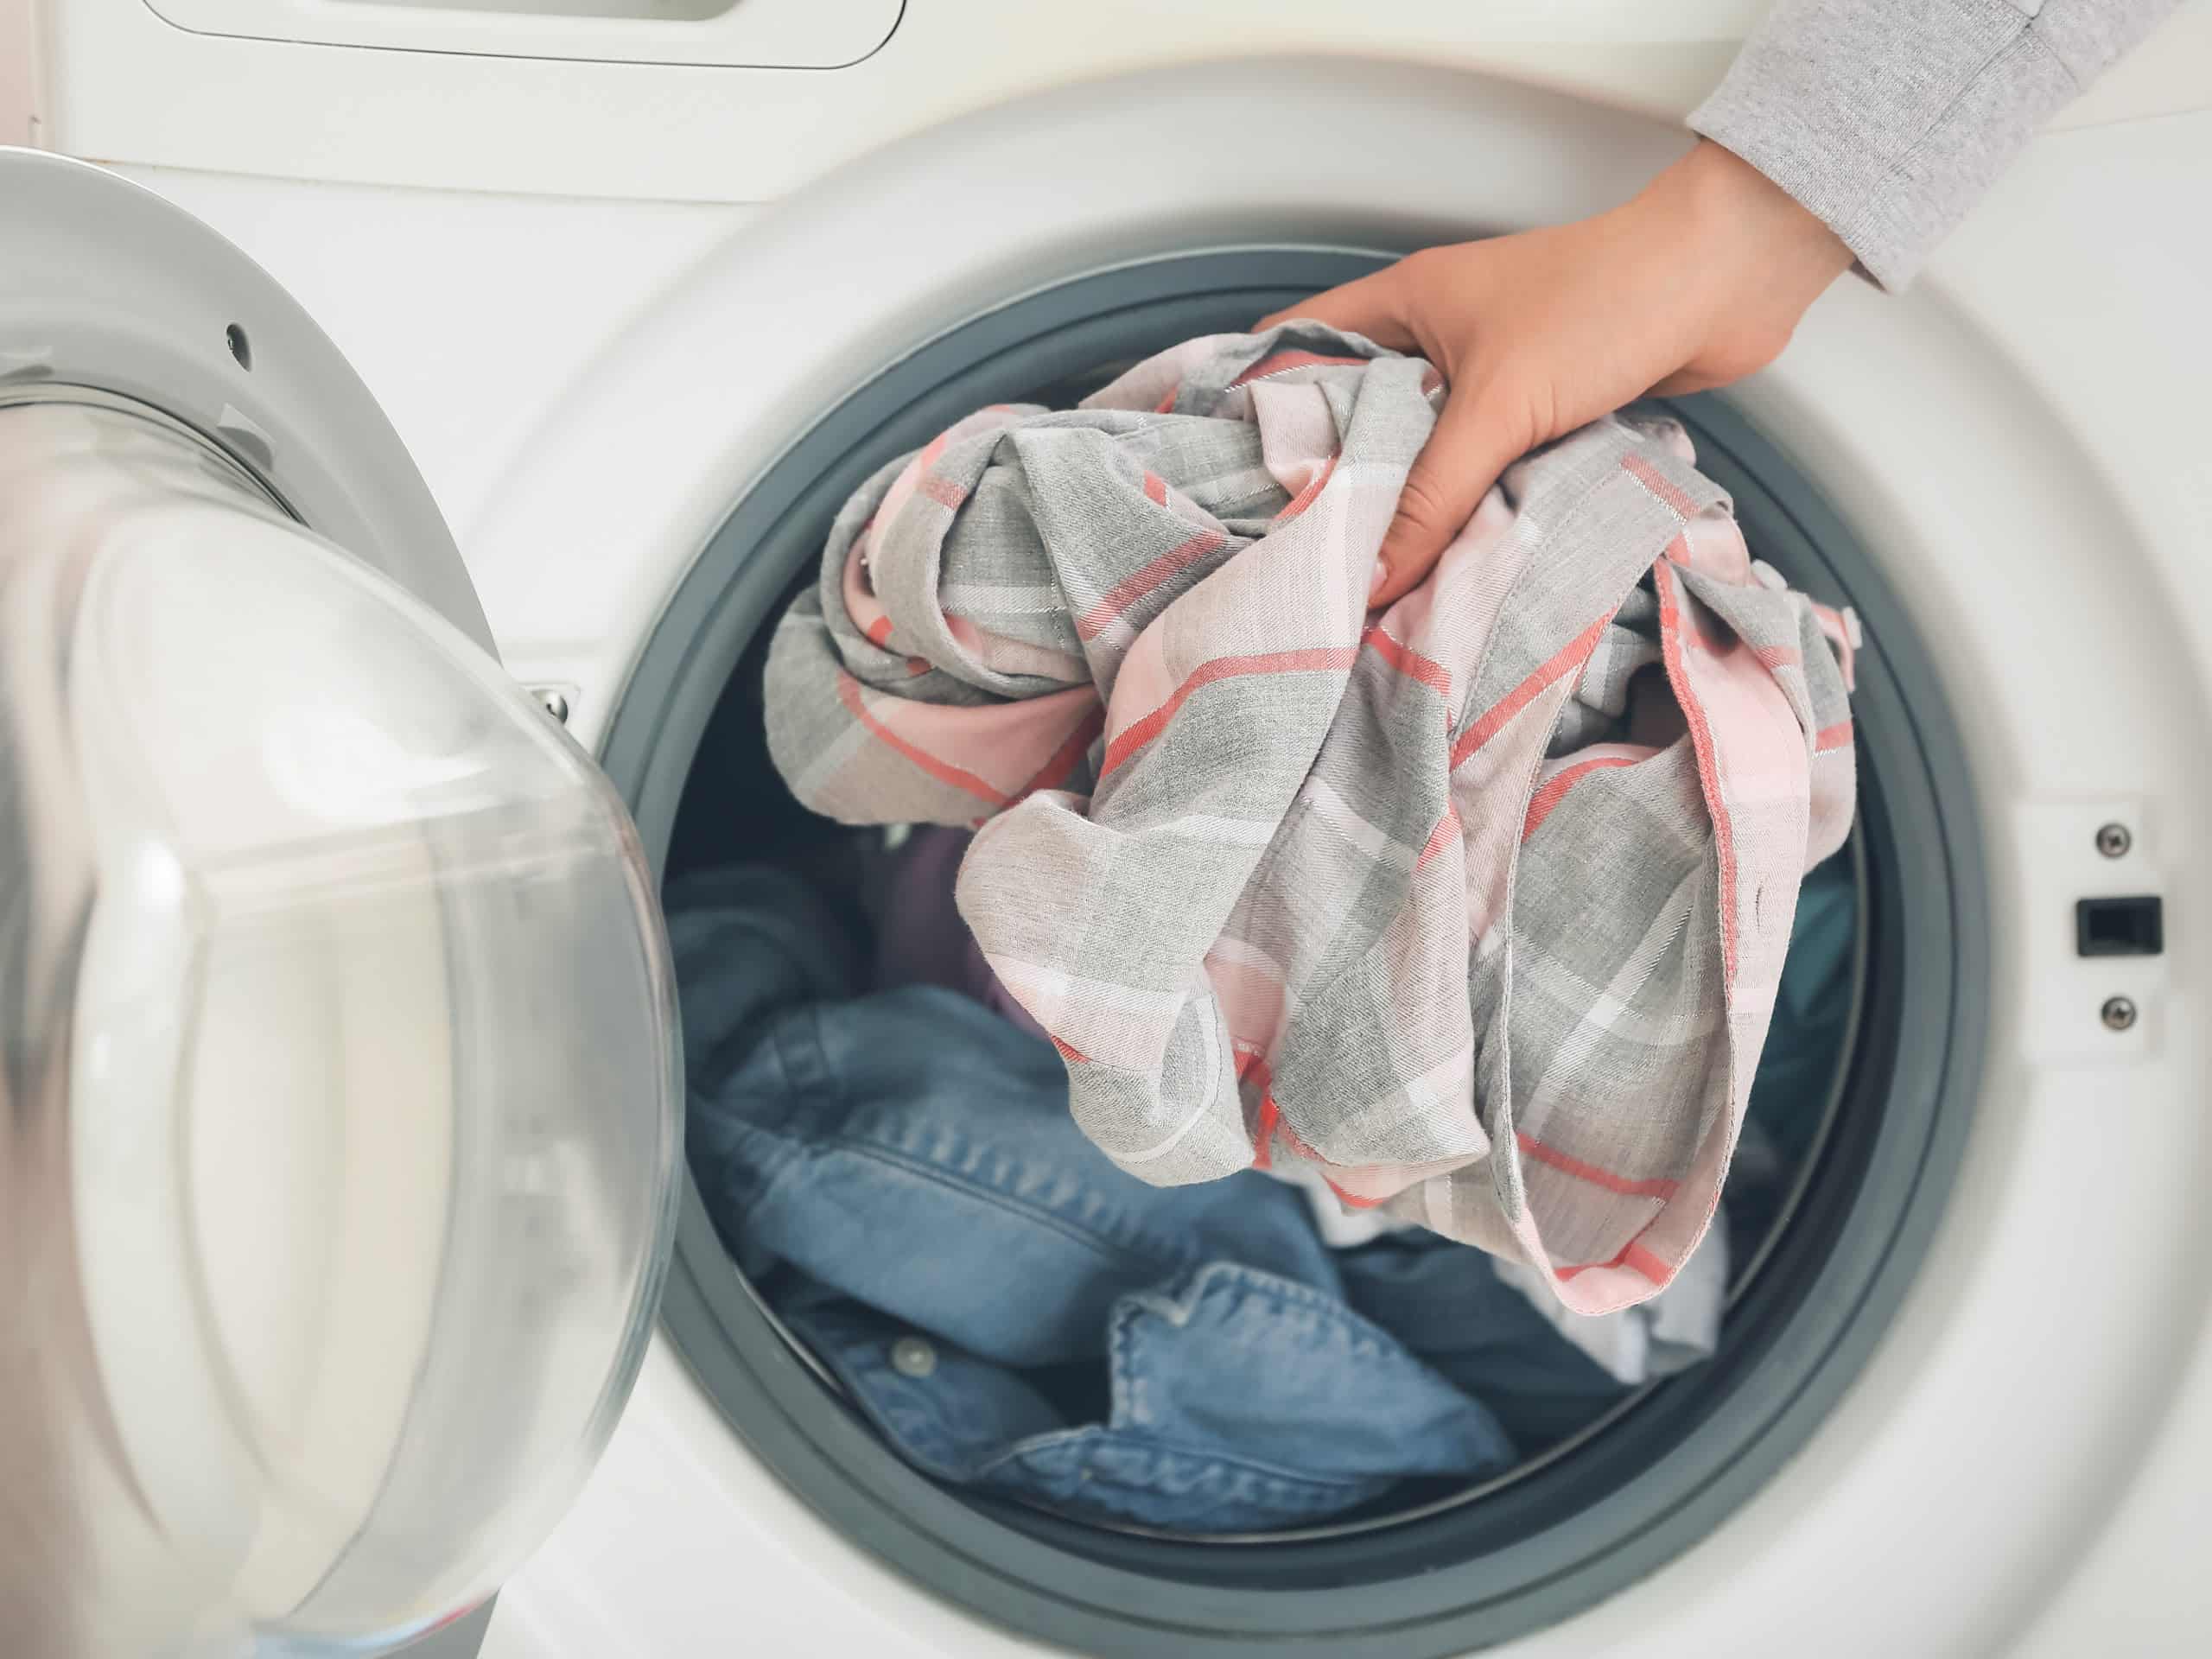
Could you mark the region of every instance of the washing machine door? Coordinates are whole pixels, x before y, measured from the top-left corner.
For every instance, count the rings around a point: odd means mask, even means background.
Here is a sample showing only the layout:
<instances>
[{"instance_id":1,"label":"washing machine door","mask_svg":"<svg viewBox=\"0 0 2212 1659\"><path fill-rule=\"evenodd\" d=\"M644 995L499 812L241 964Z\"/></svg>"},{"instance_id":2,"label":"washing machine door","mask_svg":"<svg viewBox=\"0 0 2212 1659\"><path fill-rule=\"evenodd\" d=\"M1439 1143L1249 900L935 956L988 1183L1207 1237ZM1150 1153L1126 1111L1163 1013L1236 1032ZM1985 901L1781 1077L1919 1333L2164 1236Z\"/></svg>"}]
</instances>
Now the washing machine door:
<instances>
[{"instance_id":1,"label":"washing machine door","mask_svg":"<svg viewBox=\"0 0 2212 1659\"><path fill-rule=\"evenodd\" d=\"M667 949L644 857L620 801L594 766L499 667L461 564L417 474L343 359L262 271L188 216L99 169L17 150L0 159L0 1651L42 1656L232 1654L255 1638L373 1649L480 1603L564 1510L613 1427L642 1355L669 1243L680 1135L680 1061Z\"/></svg>"}]
</instances>

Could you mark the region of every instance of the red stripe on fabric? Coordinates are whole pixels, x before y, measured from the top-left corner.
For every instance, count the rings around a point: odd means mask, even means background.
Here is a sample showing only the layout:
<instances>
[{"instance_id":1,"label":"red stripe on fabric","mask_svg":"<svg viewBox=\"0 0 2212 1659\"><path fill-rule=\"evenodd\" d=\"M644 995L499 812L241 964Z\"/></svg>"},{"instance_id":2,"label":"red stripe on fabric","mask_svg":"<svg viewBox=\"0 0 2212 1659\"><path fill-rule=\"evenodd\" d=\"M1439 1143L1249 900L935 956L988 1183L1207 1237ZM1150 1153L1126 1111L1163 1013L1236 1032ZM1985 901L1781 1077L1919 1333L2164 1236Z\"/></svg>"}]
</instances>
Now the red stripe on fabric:
<instances>
[{"instance_id":1,"label":"red stripe on fabric","mask_svg":"<svg viewBox=\"0 0 2212 1659\"><path fill-rule=\"evenodd\" d=\"M1618 1195L1669 1200L1681 1190L1679 1181L1663 1179L1641 1179L1625 1177L1580 1160L1541 1141L1524 1131L1516 1131L1516 1142L1522 1152L1547 1166Z\"/></svg>"},{"instance_id":2,"label":"red stripe on fabric","mask_svg":"<svg viewBox=\"0 0 2212 1659\"><path fill-rule=\"evenodd\" d=\"M1448 806L1438 822L1417 858L1416 869L1422 868L1461 834L1463 826L1453 806Z\"/></svg>"},{"instance_id":3,"label":"red stripe on fabric","mask_svg":"<svg viewBox=\"0 0 2212 1659\"><path fill-rule=\"evenodd\" d=\"M934 475L924 476L918 485L918 492L949 509L956 510L962 505L967 496L966 489L956 482Z\"/></svg>"},{"instance_id":4,"label":"red stripe on fabric","mask_svg":"<svg viewBox=\"0 0 2212 1659\"><path fill-rule=\"evenodd\" d=\"M1280 1117L1279 1109L1270 1091L1262 1095L1253 1132L1254 1152L1252 1167L1262 1171L1272 1167L1272 1138Z\"/></svg>"},{"instance_id":5,"label":"red stripe on fabric","mask_svg":"<svg viewBox=\"0 0 2212 1659\"><path fill-rule=\"evenodd\" d=\"M1122 580L1077 620L1078 638L1087 640L1096 638L1121 617L1130 605L1226 544L1227 537L1217 531L1203 530Z\"/></svg>"},{"instance_id":6,"label":"red stripe on fabric","mask_svg":"<svg viewBox=\"0 0 2212 1659\"><path fill-rule=\"evenodd\" d=\"M1103 728L1106 713L1102 706L1095 704L1062 746L1016 793L1014 798L1018 801L1040 790L1058 787L1066 780Z\"/></svg>"},{"instance_id":7,"label":"red stripe on fabric","mask_svg":"<svg viewBox=\"0 0 2212 1659\"><path fill-rule=\"evenodd\" d=\"M1168 414L1173 411L1179 392L1179 387L1171 390L1156 406L1154 412L1157 414Z\"/></svg>"},{"instance_id":8,"label":"red stripe on fabric","mask_svg":"<svg viewBox=\"0 0 2212 1659\"><path fill-rule=\"evenodd\" d=\"M1295 1149L1300 1141L1283 1120L1283 1109L1274 1103L1274 1074L1268 1067L1268 1058L1256 1048L1247 1048L1236 1046L1236 1087L1250 1084L1259 1091L1259 1104L1252 1114L1252 1168L1266 1171L1274 1167L1274 1137L1281 1133Z\"/></svg>"},{"instance_id":9,"label":"red stripe on fabric","mask_svg":"<svg viewBox=\"0 0 2212 1659\"><path fill-rule=\"evenodd\" d=\"M1695 502L1641 454L1631 452L1622 457L1622 467L1656 498L1682 518L1695 517L1699 510Z\"/></svg>"},{"instance_id":10,"label":"red stripe on fabric","mask_svg":"<svg viewBox=\"0 0 2212 1659\"><path fill-rule=\"evenodd\" d=\"M944 454L950 440L950 431L947 430L938 435L924 446L913 464L924 473Z\"/></svg>"},{"instance_id":11,"label":"red stripe on fabric","mask_svg":"<svg viewBox=\"0 0 2212 1659\"><path fill-rule=\"evenodd\" d=\"M1854 730L1853 721L1847 721L1821 729L1815 735L1815 753L1848 747L1853 745Z\"/></svg>"},{"instance_id":12,"label":"red stripe on fabric","mask_svg":"<svg viewBox=\"0 0 2212 1659\"><path fill-rule=\"evenodd\" d=\"M1728 986L1734 986L1738 962L1737 866L1732 821L1721 788L1710 723L1702 705L1696 699L1681 653L1682 621L1675 588L1677 577L1662 573L1654 582L1661 604L1661 637L1663 664L1693 740L1702 793L1713 820L1719 879L1725 974Z\"/></svg>"},{"instance_id":13,"label":"red stripe on fabric","mask_svg":"<svg viewBox=\"0 0 2212 1659\"><path fill-rule=\"evenodd\" d=\"M1296 518L1306 509L1319 495L1333 473L1338 457L1332 456L1317 474L1271 521L1271 525L1281 525Z\"/></svg>"},{"instance_id":14,"label":"red stripe on fabric","mask_svg":"<svg viewBox=\"0 0 2212 1659\"><path fill-rule=\"evenodd\" d=\"M1334 1195L1345 1205L1355 1210L1363 1211L1373 1209L1388 1201L1382 1198L1368 1198L1351 1192L1332 1179L1324 1177L1325 1182Z\"/></svg>"},{"instance_id":15,"label":"red stripe on fabric","mask_svg":"<svg viewBox=\"0 0 2212 1659\"><path fill-rule=\"evenodd\" d=\"M1602 756L1573 764L1560 772L1537 790L1532 798L1521 838L1524 844L1537 830L1575 783L1592 772L1637 765L1637 757L1619 756Z\"/></svg>"},{"instance_id":16,"label":"red stripe on fabric","mask_svg":"<svg viewBox=\"0 0 2212 1659\"><path fill-rule=\"evenodd\" d=\"M1007 798L979 777L930 753L889 730L868 710L859 683L848 673L840 672L837 692L848 709L871 734L931 777L982 799L995 807L1004 807Z\"/></svg>"},{"instance_id":17,"label":"red stripe on fabric","mask_svg":"<svg viewBox=\"0 0 2212 1659\"><path fill-rule=\"evenodd\" d=\"M866 628L866 636L871 643L880 647L886 645L893 631L893 623L887 614L878 618Z\"/></svg>"},{"instance_id":18,"label":"red stripe on fabric","mask_svg":"<svg viewBox=\"0 0 2212 1659\"><path fill-rule=\"evenodd\" d=\"M1439 664L1405 645L1390 634L1378 623L1369 627L1363 635L1363 643L1373 648L1393 669L1432 688L1448 699L1452 691L1451 674Z\"/></svg>"},{"instance_id":19,"label":"red stripe on fabric","mask_svg":"<svg viewBox=\"0 0 2212 1659\"><path fill-rule=\"evenodd\" d=\"M1454 770L1552 683L1577 669L1587 659L1611 620L1602 617L1562 649L1470 727L1454 746L1449 758L1449 767Z\"/></svg>"},{"instance_id":20,"label":"red stripe on fabric","mask_svg":"<svg viewBox=\"0 0 2212 1659\"><path fill-rule=\"evenodd\" d=\"M1087 1056L1058 1037L1048 1033L1049 1039L1065 1061L1081 1064L1088 1062Z\"/></svg>"},{"instance_id":21,"label":"red stripe on fabric","mask_svg":"<svg viewBox=\"0 0 2212 1659\"><path fill-rule=\"evenodd\" d=\"M1147 470L1142 474L1142 491L1146 497L1156 505L1165 505L1166 499L1166 484L1160 475Z\"/></svg>"},{"instance_id":22,"label":"red stripe on fabric","mask_svg":"<svg viewBox=\"0 0 2212 1659\"><path fill-rule=\"evenodd\" d=\"M931 671L933 665L926 658L918 657L909 657L906 664L907 672L910 677L918 677Z\"/></svg>"},{"instance_id":23,"label":"red stripe on fabric","mask_svg":"<svg viewBox=\"0 0 2212 1659\"><path fill-rule=\"evenodd\" d=\"M1271 1070L1259 1051L1239 1046L1235 1052L1236 1074L1240 1089L1249 1081L1262 1093L1249 1131L1254 1148L1253 1167L1264 1170L1271 1166L1273 1135L1279 1124L1279 1110L1271 1095Z\"/></svg>"},{"instance_id":24,"label":"red stripe on fabric","mask_svg":"<svg viewBox=\"0 0 2212 1659\"><path fill-rule=\"evenodd\" d=\"M1318 366L1362 365L1369 359L1356 357L1319 354L1302 350L1291 349L1272 353L1248 368L1230 383L1232 389L1243 386L1256 379L1303 367Z\"/></svg>"},{"instance_id":25,"label":"red stripe on fabric","mask_svg":"<svg viewBox=\"0 0 2212 1659\"><path fill-rule=\"evenodd\" d=\"M1588 1271L1625 1266L1656 1283L1663 1285L1671 1278L1676 1268L1639 1243L1643 1229L1637 1237L1630 1241L1615 1257L1606 1261L1556 1266L1554 1269L1554 1276L1564 1282Z\"/></svg>"},{"instance_id":26,"label":"red stripe on fabric","mask_svg":"<svg viewBox=\"0 0 2212 1659\"><path fill-rule=\"evenodd\" d=\"M1109 745L1100 772L1101 780L1162 731L1188 697L1205 686L1226 679L1267 674L1343 670L1351 666L1357 648L1312 647L1279 652L1217 658L1201 666L1181 683L1167 702L1122 730Z\"/></svg>"}]
</instances>

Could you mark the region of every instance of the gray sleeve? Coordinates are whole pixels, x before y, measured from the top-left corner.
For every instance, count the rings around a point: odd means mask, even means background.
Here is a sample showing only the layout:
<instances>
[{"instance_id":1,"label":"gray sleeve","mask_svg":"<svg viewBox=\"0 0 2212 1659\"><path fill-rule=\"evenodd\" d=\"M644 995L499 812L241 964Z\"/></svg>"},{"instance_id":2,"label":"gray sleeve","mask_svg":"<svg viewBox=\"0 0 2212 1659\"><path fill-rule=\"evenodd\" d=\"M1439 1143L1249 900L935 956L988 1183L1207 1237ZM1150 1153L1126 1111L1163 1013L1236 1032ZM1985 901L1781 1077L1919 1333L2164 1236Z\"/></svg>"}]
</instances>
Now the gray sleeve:
<instances>
[{"instance_id":1,"label":"gray sleeve","mask_svg":"<svg viewBox=\"0 0 2212 1659\"><path fill-rule=\"evenodd\" d=\"M1828 225L1885 289L1904 286L1928 253L2047 121L2173 8L2177 0L1780 0L1741 51L1721 85L1690 117L1690 127L1748 161Z\"/></svg>"}]
</instances>

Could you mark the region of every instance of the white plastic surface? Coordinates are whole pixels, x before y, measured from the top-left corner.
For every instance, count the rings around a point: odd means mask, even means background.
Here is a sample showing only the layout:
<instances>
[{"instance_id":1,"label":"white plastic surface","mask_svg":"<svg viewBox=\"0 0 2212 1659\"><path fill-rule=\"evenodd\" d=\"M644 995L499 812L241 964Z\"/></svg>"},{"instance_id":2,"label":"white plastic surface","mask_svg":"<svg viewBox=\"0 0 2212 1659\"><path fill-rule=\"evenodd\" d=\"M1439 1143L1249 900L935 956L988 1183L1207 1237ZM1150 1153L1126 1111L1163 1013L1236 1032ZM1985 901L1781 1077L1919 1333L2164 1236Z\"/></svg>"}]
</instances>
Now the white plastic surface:
<instances>
[{"instance_id":1,"label":"white plastic surface","mask_svg":"<svg viewBox=\"0 0 2212 1659\"><path fill-rule=\"evenodd\" d=\"M47 143L93 159L291 177L507 192L720 201L772 200L854 157L963 113L1060 86L1153 67L1270 57L1384 61L1476 70L1673 120L1716 82L1763 7L1760 0L910 0L884 47L845 69L785 71L471 55L471 50L337 49L188 33L167 24L146 0L51 0L47 6ZM2137 52L2062 118L2080 124L2212 105L2212 85L2192 69L2212 41L2212 0L2189 0L2150 50ZM1160 99L1143 117L1183 136L1179 170L1213 150L1216 133L1251 107L1198 89ZM275 16L295 6L322 21L375 11L352 0L217 0ZM1487 163L1443 147L1421 157L1421 171L1448 177ZM791 0L825 16L853 10L852 0Z\"/></svg>"},{"instance_id":2,"label":"white plastic surface","mask_svg":"<svg viewBox=\"0 0 2212 1659\"><path fill-rule=\"evenodd\" d=\"M130 168L125 174L223 231L323 324L404 440L448 524L464 528L569 381L605 349L609 340L650 309L684 269L741 224L749 209L698 204L502 197Z\"/></svg>"},{"instance_id":3,"label":"white plastic surface","mask_svg":"<svg viewBox=\"0 0 2212 1659\"><path fill-rule=\"evenodd\" d=\"M82 1575L50 1592L74 1605L88 1655L169 1654L236 1628L347 1642L415 1630L480 1601L564 1510L626 1399L665 1258L681 1098L666 947L629 823L602 779L477 645L407 594L303 531L198 438L145 412L60 391L0 410L0 617L10 652L58 632L60 730L44 702L17 697L3 711L11 750L67 757L29 774L9 768L0 919L15 963L20 903L55 849L19 833L18 801L62 788L82 813L95 882L67 1014L66 1217L88 1360L57 1436L73 1450ZM47 1346L68 1332L18 1333Z\"/></svg>"},{"instance_id":4,"label":"white plastic surface","mask_svg":"<svg viewBox=\"0 0 2212 1659\"><path fill-rule=\"evenodd\" d=\"M1955 1204L1914 1296L1871 1370L1815 1443L1735 1519L1681 1562L1520 1652L1991 1652L2028 1629L2136 1482L2157 1475L2158 1437L2212 1413L2212 1397L2179 1389L2203 1337L2212 1197L2212 1115L2206 1111L2208 988L2195 963L2212 909L2202 864L2176 855L2164 864L2171 976L2161 1018L2133 1041L2044 1066L2028 1018L2053 963L2023 949L2022 918L2057 885L1999 830L1992 842L1997 963L1990 1083ZM2137 802L2168 849L2205 844L2208 662L2190 599L2212 556L2191 411L2212 368L2212 338L2180 323L2212 302L2202 229L2171 207L2212 186L2211 118L2047 139L2010 194L2018 238L2037 248L2033 307L2015 305L1993 336L1979 321L2023 276L1961 250L1904 298L1844 283L1816 308L1789 355L1744 397L1859 524L1919 617L1966 724L1989 823L2060 803ZM1127 253L1201 225L1237 236L1384 211L1434 225L1445 189L1416 165L1435 146L1515 161L1452 180L1471 225L1562 216L1604 198L1674 140L1587 118L1586 149L1554 140L1529 102L1465 88L1461 106L1385 75L1355 121L1344 78L1317 70L1311 86L1274 69L1282 117L1242 82L1250 145L1221 145L1202 180L1173 168L1176 140L1086 99L1079 114L1005 116L931 138L748 227L572 390L469 543L490 607L518 652L607 697L642 626L728 493L895 340L940 327L975 292L1038 281L1085 252ZM715 1436L714 1411L667 1365L582 1507L493 1623L498 1654L655 1653L743 1622L811 1630L823 1650L958 1653L969 1635L930 1599L825 1535L804 1508ZM2171 1634L2212 1618L2202 1574L2139 1580L2115 1567L2104 1602ZM2114 349L2115 268L2139 270L2163 306L2129 318L2146 338ZM725 1587L666 1571L670 1560L747 1562ZM896 289L851 277L887 243L902 250ZM1364 140L1355 170L1313 115L1322 106ZM2101 232L2094 247L2044 233L2077 208ZM2077 144L2106 164L2070 169ZM2185 1538L2190 1510L2163 1516Z\"/></svg>"},{"instance_id":5,"label":"white plastic surface","mask_svg":"<svg viewBox=\"0 0 2212 1659\"><path fill-rule=\"evenodd\" d=\"M881 46L899 21L902 0L143 0L156 15L181 30L245 41L556 60L798 69L834 69L856 62Z\"/></svg>"},{"instance_id":6,"label":"white plastic surface","mask_svg":"<svg viewBox=\"0 0 2212 1659\"><path fill-rule=\"evenodd\" d=\"M1690 1555L1521 1653L1728 1656L2198 1651L2212 1623L2212 1578L2201 1570L2202 1475L2212 1460L2212 1361L2201 1268L2212 1247L2212 1115L2206 1111L2208 868L2204 774L2212 613L2195 601L2212 559L2212 491L2198 408L2212 374L2212 224L2185 207L2212 196L2212 119L2199 115L2046 137L1902 300L1847 282L1816 308L1789 354L1744 395L1877 541L1921 614L1971 727L1986 820L2124 799L2158 824L2171 973L2164 1019L2113 1065L2037 1065L2026 1010L2043 988L2012 920L2055 889L2006 838L1993 874L2000 953L1991 1081L1952 1215L1905 1314L1828 1429L1737 1518ZM1088 213L1112 246L1213 224L1280 223L1297 205L1228 149L1196 177L1172 134L1104 124L1049 152L1084 200L1039 216L988 213L1001 189L1031 207L1057 201L988 131L934 135L874 173L746 226L677 295L550 410L551 432L494 499L467 429L509 418L505 365L592 312L601 276L588 262L573 289L518 236L507 268L488 245L459 305L390 297L389 267L438 257L440 218L467 200L348 197L368 219L325 255L272 186L169 181L313 302L381 393L448 502L493 503L464 515L463 547L494 583L493 623L549 673L577 679L591 722L727 486L717 464L759 464L906 329L949 321L976 289L1071 257ZM486 1651L498 1659L648 1659L721 1645L899 1659L1036 1651L972 1622L848 1545L743 1451L663 1342L582 1503L502 1599ZM1502 224L1560 216L1605 198L1674 140L1601 120L1587 150L1531 144L1522 105L1460 82L1360 111L1365 173L1336 138L1355 124L1350 93L1273 107L1255 70L1239 111L1327 203L1363 187L1376 214ZM887 226L901 237L901 283L862 281ZM612 207L573 203L576 241L629 222ZM2211 86L2210 60L2183 40L2162 70ZM958 215L912 188L916 175L963 185ZM1512 162L1438 176L1436 149ZM385 233L385 266L355 258L374 229Z\"/></svg>"}]
</instances>

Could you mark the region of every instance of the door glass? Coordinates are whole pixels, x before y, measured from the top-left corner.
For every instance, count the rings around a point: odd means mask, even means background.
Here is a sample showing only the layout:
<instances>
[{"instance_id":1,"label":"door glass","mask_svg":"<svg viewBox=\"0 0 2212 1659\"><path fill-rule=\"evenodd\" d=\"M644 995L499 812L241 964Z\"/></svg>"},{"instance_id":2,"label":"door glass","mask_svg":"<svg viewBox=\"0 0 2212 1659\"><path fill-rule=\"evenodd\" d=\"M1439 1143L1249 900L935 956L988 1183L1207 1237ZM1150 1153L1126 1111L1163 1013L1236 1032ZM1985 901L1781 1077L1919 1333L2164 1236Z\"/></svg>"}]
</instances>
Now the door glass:
<instances>
[{"instance_id":1,"label":"door glass","mask_svg":"<svg viewBox=\"0 0 2212 1659\"><path fill-rule=\"evenodd\" d=\"M0 410L0 976L14 1142L1 1155L6 1200L41 1194L0 1243L0 1307L46 1326L54 1364L0 1385L34 1400L61 1566L37 1593L80 1653L217 1652L239 1631L352 1645L435 1624L486 1595L562 1511L611 1431L647 1338L671 1219L680 1082L666 948L629 820L599 772L480 649L406 594L306 533L201 442L140 410L50 402Z\"/></svg>"}]
</instances>

